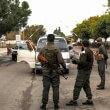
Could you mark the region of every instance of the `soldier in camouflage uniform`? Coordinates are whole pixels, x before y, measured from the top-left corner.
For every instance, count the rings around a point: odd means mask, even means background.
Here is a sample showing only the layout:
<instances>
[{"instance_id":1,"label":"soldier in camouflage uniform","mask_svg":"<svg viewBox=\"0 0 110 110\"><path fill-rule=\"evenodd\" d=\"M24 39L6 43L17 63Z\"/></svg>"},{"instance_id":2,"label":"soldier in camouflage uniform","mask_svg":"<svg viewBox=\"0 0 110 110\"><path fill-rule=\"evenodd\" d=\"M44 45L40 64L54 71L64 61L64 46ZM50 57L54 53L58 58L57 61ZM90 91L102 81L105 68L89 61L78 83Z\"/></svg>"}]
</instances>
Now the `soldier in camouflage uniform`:
<instances>
[{"instance_id":1,"label":"soldier in camouflage uniform","mask_svg":"<svg viewBox=\"0 0 110 110\"><path fill-rule=\"evenodd\" d=\"M99 85L96 86L98 87L97 90L103 90L105 87L105 67L107 59L108 58L107 51L102 43L102 38L99 37L97 40L98 49L95 55L97 61L98 67L99 77L100 75L101 81Z\"/></svg>"},{"instance_id":2,"label":"soldier in camouflage uniform","mask_svg":"<svg viewBox=\"0 0 110 110\"><path fill-rule=\"evenodd\" d=\"M52 85L53 93L53 98L54 106L55 110L57 110L59 107L58 102L59 104L59 89L60 79L59 75L55 72L53 68L47 64L42 62L39 58L40 55L46 56L45 57L48 61L49 63L54 64L58 66L59 66L60 63L65 70L66 71L67 71L66 66L66 64L65 64L61 54L60 50L56 45L55 47L54 42L55 36L53 34L49 34L47 37L47 45L44 46L44 48L42 48L38 56L38 60L40 61L42 65L43 77L43 93L42 100L42 104L40 108L44 110L46 110L46 105L48 102L48 97L49 93L50 85Z\"/></svg>"},{"instance_id":3,"label":"soldier in camouflage uniform","mask_svg":"<svg viewBox=\"0 0 110 110\"><path fill-rule=\"evenodd\" d=\"M86 96L86 97L89 99L85 102L81 104L88 105L93 105L92 96L90 85L90 81L89 81L92 68L93 64L93 59L94 61L93 56L93 52L90 50L89 45L89 41L87 40L83 40L82 42L83 50L80 55L79 61L78 59L73 59L72 63L73 61L73 63L79 65L77 66L78 72L74 88L73 95L73 100L69 100L71 101L66 104L68 106L76 106L77 104L77 100L79 97L81 89L83 88L84 92L85 90Z\"/></svg>"}]
</instances>

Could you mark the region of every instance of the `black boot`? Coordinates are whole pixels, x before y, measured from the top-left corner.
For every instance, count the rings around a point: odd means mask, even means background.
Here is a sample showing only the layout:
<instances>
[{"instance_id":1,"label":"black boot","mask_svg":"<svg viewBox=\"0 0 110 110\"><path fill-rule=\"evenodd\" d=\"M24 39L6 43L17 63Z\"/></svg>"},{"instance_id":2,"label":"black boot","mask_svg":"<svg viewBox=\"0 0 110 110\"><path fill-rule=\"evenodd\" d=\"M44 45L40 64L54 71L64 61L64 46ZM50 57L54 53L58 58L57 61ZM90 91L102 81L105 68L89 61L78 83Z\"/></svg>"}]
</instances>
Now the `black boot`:
<instances>
[{"instance_id":1,"label":"black boot","mask_svg":"<svg viewBox=\"0 0 110 110\"><path fill-rule=\"evenodd\" d=\"M75 100L71 100L67 103L65 104L68 106L77 106L77 101Z\"/></svg>"},{"instance_id":2,"label":"black boot","mask_svg":"<svg viewBox=\"0 0 110 110\"><path fill-rule=\"evenodd\" d=\"M84 105L94 105L92 100L86 100L88 101L81 103Z\"/></svg>"},{"instance_id":3,"label":"black boot","mask_svg":"<svg viewBox=\"0 0 110 110\"><path fill-rule=\"evenodd\" d=\"M106 88L101 86L95 89L99 90L104 90Z\"/></svg>"},{"instance_id":4,"label":"black boot","mask_svg":"<svg viewBox=\"0 0 110 110\"><path fill-rule=\"evenodd\" d=\"M46 110L46 104L42 104L40 107L41 110Z\"/></svg>"},{"instance_id":5,"label":"black boot","mask_svg":"<svg viewBox=\"0 0 110 110\"><path fill-rule=\"evenodd\" d=\"M54 104L54 109L57 110L59 109L59 105L58 104Z\"/></svg>"}]
</instances>

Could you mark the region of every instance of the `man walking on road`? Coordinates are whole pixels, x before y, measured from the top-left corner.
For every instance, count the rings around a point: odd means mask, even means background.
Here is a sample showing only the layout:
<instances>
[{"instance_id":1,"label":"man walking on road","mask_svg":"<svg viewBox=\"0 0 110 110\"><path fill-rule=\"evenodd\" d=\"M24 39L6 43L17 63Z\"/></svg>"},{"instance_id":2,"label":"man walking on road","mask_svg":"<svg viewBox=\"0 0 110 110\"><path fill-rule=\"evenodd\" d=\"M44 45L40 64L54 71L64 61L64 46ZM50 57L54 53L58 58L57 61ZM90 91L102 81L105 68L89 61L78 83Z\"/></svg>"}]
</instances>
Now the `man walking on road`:
<instances>
[{"instance_id":1,"label":"man walking on road","mask_svg":"<svg viewBox=\"0 0 110 110\"><path fill-rule=\"evenodd\" d=\"M92 96L90 85L90 81L89 81L92 68L93 64L93 52L90 50L89 45L89 41L87 40L83 40L82 43L83 49L80 55L79 61L77 58L77 60L75 59L72 60L73 63L79 65L77 66L78 72L74 88L73 95L73 100L72 100L65 105L70 106L76 106L77 104L77 100L79 97L81 89L82 89L82 87L85 92L88 99L86 102L85 102L81 104L88 105L93 105Z\"/></svg>"},{"instance_id":2,"label":"man walking on road","mask_svg":"<svg viewBox=\"0 0 110 110\"><path fill-rule=\"evenodd\" d=\"M54 41L55 37L54 34L49 34L47 37L47 45L44 46L44 48L42 48L38 56L38 60L41 62L43 74L43 88L42 103L41 107L40 107L42 110L46 110L46 106L48 102L48 97L49 93L50 85L52 85L53 93L53 98L54 106L55 110L58 110L59 106L58 104L59 102L59 90L60 78L58 74L55 70L53 66L52 68L52 65L56 65L58 68L60 63L65 70L66 71L67 71L66 66L66 64L65 64L61 54L60 49L56 46L54 45ZM48 63L42 61L40 58L41 55L45 57L47 59ZM53 64L51 65L48 64Z\"/></svg>"},{"instance_id":3,"label":"man walking on road","mask_svg":"<svg viewBox=\"0 0 110 110\"><path fill-rule=\"evenodd\" d=\"M96 86L98 87L97 90L101 90L105 89L105 67L107 63L108 55L107 56L107 51L102 43L102 38L98 38L97 41L98 49L95 55L96 61L97 59L98 69L99 75L101 79L101 81L99 85Z\"/></svg>"}]
</instances>

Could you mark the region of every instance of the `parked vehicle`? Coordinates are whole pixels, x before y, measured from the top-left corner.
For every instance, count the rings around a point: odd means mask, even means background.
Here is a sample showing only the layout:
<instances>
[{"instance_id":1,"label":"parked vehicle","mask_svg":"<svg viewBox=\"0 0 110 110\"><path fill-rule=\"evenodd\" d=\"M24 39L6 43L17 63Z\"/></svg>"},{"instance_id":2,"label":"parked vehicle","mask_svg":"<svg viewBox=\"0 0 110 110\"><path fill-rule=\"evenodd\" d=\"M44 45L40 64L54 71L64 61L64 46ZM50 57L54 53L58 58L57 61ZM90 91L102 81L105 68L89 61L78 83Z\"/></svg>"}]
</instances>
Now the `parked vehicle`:
<instances>
[{"instance_id":1,"label":"parked vehicle","mask_svg":"<svg viewBox=\"0 0 110 110\"><path fill-rule=\"evenodd\" d=\"M54 41L55 45L57 45L60 49L63 57L66 64L66 68L68 69L68 73L69 73L70 61L70 56L69 49L67 45L67 43L65 39L65 38L57 36L56 36ZM45 36L46 37L42 37L38 40L36 52L36 57L38 55L42 47L43 49L44 46L47 42L47 37ZM41 65L39 61L37 59L36 62L35 66L36 70L41 70Z\"/></svg>"},{"instance_id":2,"label":"parked vehicle","mask_svg":"<svg viewBox=\"0 0 110 110\"><path fill-rule=\"evenodd\" d=\"M38 62L37 57L42 47L43 48L44 46L47 42L47 38L46 36L44 37L39 38L38 43L37 41L37 46L36 50L31 49L30 51L28 44L26 42L20 43L20 42L15 45L17 46L13 49L12 50L12 58L16 53L16 58L15 58L17 62L21 62L24 61L28 63L30 67L33 71L33 72L37 70L41 70L41 65L39 61ZM70 56L69 49L67 45L67 43L65 39L65 38L60 37L56 36L55 39L55 45L57 45L60 49L63 57L66 64L66 68L68 69L68 73L69 73L70 61Z\"/></svg>"},{"instance_id":3,"label":"parked vehicle","mask_svg":"<svg viewBox=\"0 0 110 110\"><path fill-rule=\"evenodd\" d=\"M14 60L18 62L20 62L24 61L28 63L30 67L31 68L35 68L35 51L33 50L29 50L28 46L26 42L21 42L23 43L20 42L16 43L15 49L14 47L12 50L12 60Z\"/></svg>"}]
</instances>

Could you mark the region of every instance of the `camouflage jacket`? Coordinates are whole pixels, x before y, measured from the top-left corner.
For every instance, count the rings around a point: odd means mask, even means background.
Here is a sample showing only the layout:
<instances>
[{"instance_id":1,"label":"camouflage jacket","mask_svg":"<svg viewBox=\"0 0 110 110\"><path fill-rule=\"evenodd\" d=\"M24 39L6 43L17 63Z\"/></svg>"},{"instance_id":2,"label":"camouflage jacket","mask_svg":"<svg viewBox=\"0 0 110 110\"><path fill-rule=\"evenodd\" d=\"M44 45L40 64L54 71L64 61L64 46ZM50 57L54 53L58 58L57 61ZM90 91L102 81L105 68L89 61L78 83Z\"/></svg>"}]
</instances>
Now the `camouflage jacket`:
<instances>
[{"instance_id":1,"label":"camouflage jacket","mask_svg":"<svg viewBox=\"0 0 110 110\"><path fill-rule=\"evenodd\" d=\"M51 71L54 69L46 63L42 62L39 58L40 55L42 55L47 59L49 63L54 64L59 66L59 64L67 65L64 63L64 61L62 55L59 48L58 47L53 44L55 43L49 42L48 41L47 45L44 46L41 50L38 56L38 59L41 63L44 76L45 75L49 75L50 71Z\"/></svg>"}]
</instances>

